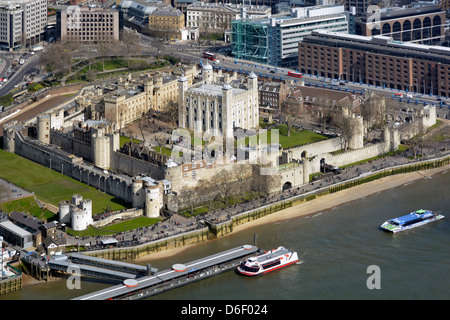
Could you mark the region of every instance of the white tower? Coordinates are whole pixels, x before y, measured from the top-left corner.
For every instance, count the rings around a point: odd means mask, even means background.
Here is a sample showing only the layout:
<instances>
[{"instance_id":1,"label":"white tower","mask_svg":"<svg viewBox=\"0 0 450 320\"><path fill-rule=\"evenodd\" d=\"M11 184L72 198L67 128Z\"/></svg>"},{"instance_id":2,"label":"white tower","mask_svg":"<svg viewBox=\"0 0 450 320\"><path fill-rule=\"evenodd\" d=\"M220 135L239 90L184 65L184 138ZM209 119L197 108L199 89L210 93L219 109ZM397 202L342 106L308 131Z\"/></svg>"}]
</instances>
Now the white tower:
<instances>
[{"instance_id":1,"label":"white tower","mask_svg":"<svg viewBox=\"0 0 450 320\"><path fill-rule=\"evenodd\" d=\"M70 202L68 201L63 201L59 202L59 222L62 223L69 223L70 221Z\"/></svg>"},{"instance_id":2,"label":"white tower","mask_svg":"<svg viewBox=\"0 0 450 320\"><path fill-rule=\"evenodd\" d=\"M145 203L145 216L151 218L155 218L159 216L161 205L161 201L160 188L159 184L153 185L147 184L145 187L146 194Z\"/></svg>"}]
</instances>

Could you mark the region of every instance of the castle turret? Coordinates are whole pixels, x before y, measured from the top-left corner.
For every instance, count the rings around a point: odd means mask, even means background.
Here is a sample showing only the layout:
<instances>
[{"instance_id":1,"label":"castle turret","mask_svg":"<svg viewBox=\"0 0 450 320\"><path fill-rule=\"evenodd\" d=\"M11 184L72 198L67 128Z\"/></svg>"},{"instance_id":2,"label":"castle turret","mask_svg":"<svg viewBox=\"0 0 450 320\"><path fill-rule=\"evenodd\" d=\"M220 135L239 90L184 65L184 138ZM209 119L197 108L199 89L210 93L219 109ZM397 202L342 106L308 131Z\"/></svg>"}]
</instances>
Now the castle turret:
<instances>
[{"instance_id":1,"label":"castle turret","mask_svg":"<svg viewBox=\"0 0 450 320\"><path fill-rule=\"evenodd\" d=\"M233 91L232 87L229 83L225 83L222 88L222 115L223 119L222 123L223 123L222 131L223 135L226 139L233 138L233 128L234 126L232 114L233 97L232 92Z\"/></svg>"},{"instance_id":2,"label":"castle turret","mask_svg":"<svg viewBox=\"0 0 450 320\"><path fill-rule=\"evenodd\" d=\"M213 81L213 69L211 65L210 65L208 61L207 64L204 65L202 69L202 74L203 80L205 84L211 84Z\"/></svg>"},{"instance_id":3,"label":"castle turret","mask_svg":"<svg viewBox=\"0 0 450 320\"><path fill-rule=\"evenodd\" d=\"M259 125L259 104L258 83L258 79L254 72L252 71L249 76L248 79L248 90L253 92L251 94L252 99L256 99L252 102L253 107L250 111L251 121L249 118L250 124L249 122L250 127L255 128Z\"/></svg>"},{"instance_id":4,"label":"castle turret","mask_svg":"<svg viewBox=\"0 0 450 320\"><path fill-rule=\"evenodd\" d=\"M160 187L159 184L151 185L147 184L145 187L145 216L150 218L154 218L158 217L160 213L161 203Z\"/></svg>"},{"instance_id":5,"label":"castle turret","mask_svg":"<svg viewBox=\"0 0 450 320\"><path fill-rule=\"evenodd\" d=\"M132 207L135 208L141 208L144 206L145 192L143 188L143 182L141 179L137 178L133 178L131 186L132 190Z\"/></svg>"},{"instance_id":6,"label":"castle turret","mask_svg":"<svg viewBox=\"0 0 450 320\"><path fill-rule=\"evenodd\" d=\"M37 124L38 140L44 143L50 144L50 116L48 115L37 116Z\"/></svg>"},{"instance_id":7,"label":"castle turret","mask_svg":"<svg viewBox=\"0 0 450 320\"><path fill-rule=\"evenodd\" d=\"M71 202L73 205L78 206L83 199L84 198L80 195L76 194L77 195L72 195Z\"/></svg>"},{"instance_id":8,"label":"castle turret","mask_svg":"<svg viewBox=\"0 0 450 320\"><path fill-rule=\"evenodd\" d=\"M360 116L356 117L353 117L349 120L352 122L352 126L353 130L352 135L349 140L348 147L351 149L358 149L363 148L364 144L363 137L364 127L363 122L363 118Z\"/></svg>"},{"instance_id":9,"label":"castle turret","mask_svg":"<svg viewBox=\"0 0 450 320\"><path fill-rule=\"evenodd\" d=\"M9 125L5 125L3 129L3 149L8 152L13 153L15 152L15 130L11 127Z\"/></svg>"},{"instance_id":10,"label":"castle turret","mask_svg":"<svg viewBox=\"0 0 450 320\"><path fill-rule=\"evenodd\" d=\"M395 151L398 150L400 143L400 137L399 132L397 127L393 127L390 131L390 145L391 151Z\"/></svg>"},{"instance_id":11,"label":"castle turret","mask_svg":"<svg viewBox=\"0 0 450 320\"><path fill-rule=\"evenodd\" d=\"M309 183L310 167L310 163L308 159L304 158L303 158L302 162L303 168L303 184L307 184Z\"/></svg>"},{"instance_id":12,"label":"castle turret","mask_svg":"<svg viewBox=\"0 0 450 320\"><path fill-rule=\"evenodd\" d=\"M59 222L62 223L69 223L70 221L70 202L68 201L63 201L59 202Z\"/></svg>"},{"instance_id":13,"label":"castle turret","mask_svg":"<svg viewBox=\"0 0 450 320\"><path fill-rule=\"evenodd\" d=\"M185 93L188 89L188 79L184 75L179 78L178 83L178 115L179 119L178 121L179 125L184 125L186 120L187 115L186 108L190 105L185 101L186 97Z\"/></svg>"}]
</instances>

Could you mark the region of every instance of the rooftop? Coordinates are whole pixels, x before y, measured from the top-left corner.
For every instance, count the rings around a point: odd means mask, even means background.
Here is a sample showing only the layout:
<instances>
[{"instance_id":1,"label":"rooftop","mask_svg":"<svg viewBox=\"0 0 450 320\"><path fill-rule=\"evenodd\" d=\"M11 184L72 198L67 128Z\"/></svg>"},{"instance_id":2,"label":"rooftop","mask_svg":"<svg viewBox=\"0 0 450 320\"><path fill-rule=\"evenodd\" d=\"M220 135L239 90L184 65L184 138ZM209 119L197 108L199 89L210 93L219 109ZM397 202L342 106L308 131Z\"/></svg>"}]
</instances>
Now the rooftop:
<instances>
[{"instance_id":1,"label":"rooftop","mask_svg":"<svg viewBox=\"0 0 450 320\"><path fill-rule=\"evenodd\" d=\"M190 92L202 94L206 94L220 97L222 94L223 85L215 84L203 84L195 87L191 87L188 91ZM246 91L246 90L239 88L232 88L232 91L233 95L236 95Z\"/></svg>"}]
</instances>

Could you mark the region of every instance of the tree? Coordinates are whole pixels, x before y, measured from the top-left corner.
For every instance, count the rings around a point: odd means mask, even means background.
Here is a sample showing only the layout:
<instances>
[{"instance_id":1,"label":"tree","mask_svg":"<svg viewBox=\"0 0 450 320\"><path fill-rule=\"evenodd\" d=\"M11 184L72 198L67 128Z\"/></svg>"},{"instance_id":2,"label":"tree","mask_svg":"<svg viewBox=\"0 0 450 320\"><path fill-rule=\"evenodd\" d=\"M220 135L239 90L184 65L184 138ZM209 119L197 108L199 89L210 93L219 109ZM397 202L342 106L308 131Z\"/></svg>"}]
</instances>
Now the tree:
<instances>
[{"instance_id":1,"label":"tree","mask_svg":"<svg viewBox=\"0 0 450 320\"><path fill-rule=\"evenodd\" d=\"M130 56L132 52L137 54L139 56L142 50L140 39L137 33L126 31L125 29L121 31L121 42L126 53L127 59L127 67L131 66L130 65Z\"/></svg>"},{"instance_id":2,"label":"tree","mask_svg":"<svg viewBox=\"0 0 450 320\"><path fill-rule=\"evenodd\" d=\"M47 71L51 72L55 78L59 79L65 74L71 72L72 50L66 47L64 43L59 42L47 47L45 53L40 55L41 62Z\"/></svg>"},{"instance_id":3,"label":"tree","mask_svg":"<svg viewBox=\"0 0 450 320\"><path fill-rule=\"evenodd\" d=\"M286 124L287 128L287 136L290 137L291 128L294 122L301 117L303 113L302 110L302 104L293 93L291 88L291 91L285 100L281 103L279 115L282 123Z\"/></svg>"},{"instance_id":4,"label":"tree","mask_svg":"<svg viewBox=\"0 0 450 320\"><path fill-rule=\"evenodd\" d=\"M102 58L102 71L105 71L105 57L110 57L113 46L110 42L104 41L103 41L98 44L98 50Z\"/></svg>"},{"instance_id":5,"label":"tree","mask_svg":"<svg viewBox=\"0 0 450 320\"><path fill-rule=\"evenodd\" d=\"M91 69L89 69L86 74L86 76L85 76L87 81L91 81L95 79L96 75L97 74L95 70Z\"/></svg>"},{"instance_id":6,"label":"tree","mask_svg":"<svg viewBox=\"0 0 450 320\"><path fill-rule=\"evenodd\" d=\"M178 117L178 102L171 100L167 105L165 109L165 114L167 117L168 121L175 126L177 125Z\"/></svg>"},{"instance_id":7,"label":"tree","mask_svg":"<svg viewBox=\"0 0 450 320\"><path fill-rule=\"evenodd\" d=\"M332 122L337 131L340 135L342 144L342 149L344 150L348 148L348 144L355 130L355 122L351 119L353 118L343 115L345 114L339 113L339 114L334 114Z\"/></svg>"},{"instance_id":8,"label":"tree","mask_svg":"<svg viewBox=\"0 0 450 320\"><path fill-rule=\"evenodd\" d=\"M332 121L333 115L334 114L336 105L335 104L327 100L325 102L317 104L318 110L318 121L322 126L322 131L325 132L326 128L326 123Z\"/></svg>"}]
</instances>

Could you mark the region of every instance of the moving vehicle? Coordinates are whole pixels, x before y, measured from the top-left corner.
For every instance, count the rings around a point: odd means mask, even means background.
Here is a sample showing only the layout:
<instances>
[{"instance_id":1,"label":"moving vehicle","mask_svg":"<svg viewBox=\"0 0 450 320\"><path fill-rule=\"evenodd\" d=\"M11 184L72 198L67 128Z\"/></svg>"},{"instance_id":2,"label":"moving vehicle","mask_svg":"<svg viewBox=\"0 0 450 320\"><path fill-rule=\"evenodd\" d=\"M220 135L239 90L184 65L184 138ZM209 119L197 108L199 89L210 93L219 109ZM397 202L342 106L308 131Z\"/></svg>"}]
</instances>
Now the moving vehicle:
<instances>
[{"instance_id":1,"label":"moving vehicle","mask_svg":"<svg viewBox=\"0 0 450 320\"><path fill-rule=\"evenodd\" d=\"M214 61L215 59L216 61L216 57L215 54L208 52L204 51L206 52L203 52L203 58Z\"/></svg>"},{"instance_id":2,"label":"moving vehicle","mask_svg":"<svg viewBox=\"0 0 450 320\"><path fill-rule=\"evenodd\" d=\"M303 74L301 73L289 71L288 74L288 76L300 78L304 77L303 76Z\"/></svg>"},{"instance_id":3,"label":"moving vehicle","mask_svg":"<svg viewBox=\"0 0 450 320\"><path fill-rule=\"evenodd\" d=\"M295 263L299 262L297 252L289 250L281 246L276 249L266 252L259 256L249 258L243 261L237 268L237 272L244 275L249 276L254 276L267 273L287 266Z\"/></svg>"},{"instance_id":4,"label":"moving vehicle","mask_svg":"<svg viewBox=\"0 0 450 320\"><path fill-rule=\"evenodd\" d=\"M385 231L395 233L406 230L410 229L426 224L430 222L439 220L445 217L444 216L433 212L429 210L420 209L409 214L396 218L385 221L380 227Z\"/></svg>"}]
</instances>

